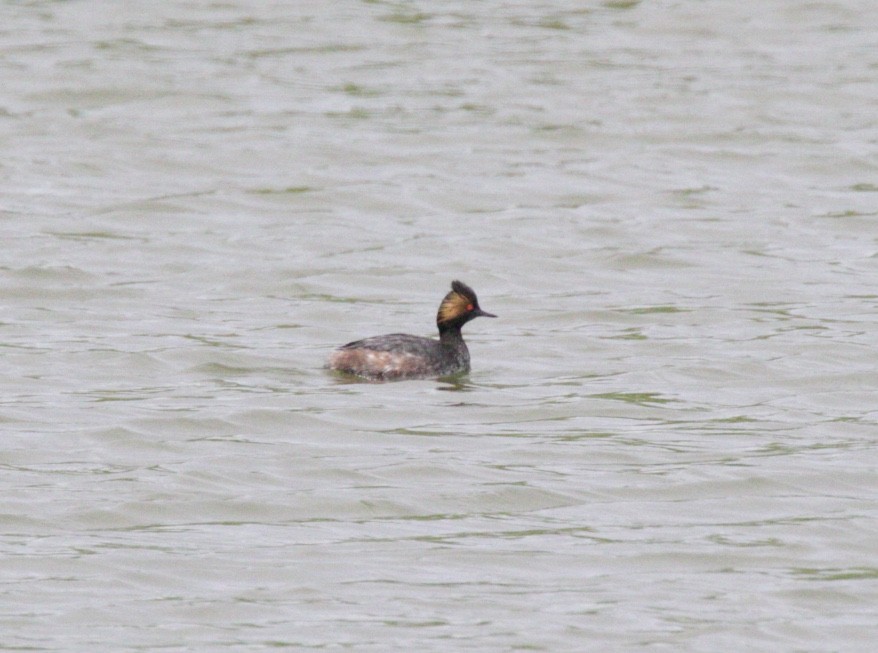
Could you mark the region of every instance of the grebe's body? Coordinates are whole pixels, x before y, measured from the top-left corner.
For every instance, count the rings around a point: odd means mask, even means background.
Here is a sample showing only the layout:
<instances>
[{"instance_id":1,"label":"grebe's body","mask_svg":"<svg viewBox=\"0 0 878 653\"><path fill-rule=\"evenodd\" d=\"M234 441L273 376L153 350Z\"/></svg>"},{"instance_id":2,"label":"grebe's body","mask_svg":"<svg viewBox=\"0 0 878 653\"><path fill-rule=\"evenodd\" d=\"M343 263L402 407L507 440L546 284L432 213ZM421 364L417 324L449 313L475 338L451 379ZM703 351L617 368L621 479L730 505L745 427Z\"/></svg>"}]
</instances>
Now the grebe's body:
<instances>
[{"instance_id":1,"label":"grebe's body","mask_svg":"<svg viewBox=\"0 0 878 653\"><path fill-rule=\"evenodd\" d=\"M461 281L453 281L451 290L442 301L437 314L438 340L404 334L392 334L367 338L343 345L331 354L328 365L331 369L374 380L393 380L448 376L470 371L469 352L461 333L462 326L478 316L497 317L480 309L475 292Z\"/></svg>"}]
</instances>

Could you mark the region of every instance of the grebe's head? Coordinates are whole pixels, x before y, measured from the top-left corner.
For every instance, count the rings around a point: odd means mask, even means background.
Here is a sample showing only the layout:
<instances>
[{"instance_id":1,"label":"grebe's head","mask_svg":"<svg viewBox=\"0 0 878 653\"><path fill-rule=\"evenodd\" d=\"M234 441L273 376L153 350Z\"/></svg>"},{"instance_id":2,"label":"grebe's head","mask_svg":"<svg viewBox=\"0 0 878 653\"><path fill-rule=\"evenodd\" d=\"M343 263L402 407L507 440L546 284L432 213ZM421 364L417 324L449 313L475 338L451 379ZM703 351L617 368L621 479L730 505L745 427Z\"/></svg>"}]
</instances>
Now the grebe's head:
<instances>
[{"instance_id":1,"label":"grebe's head","mask_svg":"<svg viewBox=\"0 0 878 653\"><path fill-rule=\"evenodd\" d=\"M437 316L437 326L441 332L451 328L460 328L467 322L479 316L492 317L498 317L480 309L475 292L468 285L456 280L451 283L452 289L441 302Z\"/></svg>"}]
</instances>

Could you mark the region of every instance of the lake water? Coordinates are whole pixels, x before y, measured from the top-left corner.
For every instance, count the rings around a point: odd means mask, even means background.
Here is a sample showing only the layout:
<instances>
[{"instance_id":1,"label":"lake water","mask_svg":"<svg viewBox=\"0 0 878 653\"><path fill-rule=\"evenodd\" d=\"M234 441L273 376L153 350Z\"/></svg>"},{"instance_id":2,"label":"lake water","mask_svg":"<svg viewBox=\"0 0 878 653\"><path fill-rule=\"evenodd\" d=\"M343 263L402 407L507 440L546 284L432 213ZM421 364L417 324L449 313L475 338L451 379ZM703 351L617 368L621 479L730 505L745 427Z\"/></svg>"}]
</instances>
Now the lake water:
<instances>
[{"instance_id":1,"label":"lake water","mask_svg":"<svg viewBox=\"0 0 878 653\"><path fill-rule=\"evenodd\" d=\"M730 2L229 2L15 2L0 6L0 348L0 649L36 651L255 651L268 649L378 651L872 651L878 636L878 84L878 6L873 0ZM466 326L474 371L457 381L348 382L321 369L333 346L385 332L433 333L436 307L454 277L473 285L484 309L501 316Z\"/></svg>"}]
</instances>

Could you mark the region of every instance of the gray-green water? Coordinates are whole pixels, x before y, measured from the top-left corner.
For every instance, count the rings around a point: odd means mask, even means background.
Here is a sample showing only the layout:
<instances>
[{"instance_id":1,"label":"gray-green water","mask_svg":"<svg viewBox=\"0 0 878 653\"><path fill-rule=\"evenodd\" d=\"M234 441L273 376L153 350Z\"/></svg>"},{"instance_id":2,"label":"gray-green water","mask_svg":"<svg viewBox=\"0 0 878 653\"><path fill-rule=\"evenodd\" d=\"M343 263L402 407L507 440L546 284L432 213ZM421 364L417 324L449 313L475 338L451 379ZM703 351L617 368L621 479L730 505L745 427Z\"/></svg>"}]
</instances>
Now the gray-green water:
<instances>
[{"instance_id":1,"label":"gray-green water","mask_svg":"<svg viewBox=\"0 0 878 653\"><path fill-rule=\"evenodd\" d=\"M657 2L5 3L0 8L0 362L0 649L43 651L192 650L510 651L872 651L878 623L878 351L878 8L873 1L769 2ZM429 380L391 384L344 383L320 369L332 346L392 330L430 335L438 302L455 276L474 286L484 308L501 316L467 326L474 371L457 384Z\"/></svg>"}]
</instances>

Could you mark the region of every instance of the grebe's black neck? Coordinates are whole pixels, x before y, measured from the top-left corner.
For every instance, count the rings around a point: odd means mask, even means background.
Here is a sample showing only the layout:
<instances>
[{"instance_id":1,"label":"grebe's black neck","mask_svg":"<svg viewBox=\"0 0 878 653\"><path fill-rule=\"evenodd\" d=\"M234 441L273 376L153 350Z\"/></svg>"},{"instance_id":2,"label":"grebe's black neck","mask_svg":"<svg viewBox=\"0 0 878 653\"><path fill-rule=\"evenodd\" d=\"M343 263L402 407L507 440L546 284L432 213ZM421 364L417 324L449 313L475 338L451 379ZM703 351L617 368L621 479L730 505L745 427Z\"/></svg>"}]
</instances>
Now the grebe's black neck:
<instances>
[{"instance_id":1,"label":"grebe's black neck","mask_svg":"<svg viewBox=\"0 0 878 653\"><path fill-rule=\"evenodd\" d=\"M444 344L454 344L463 343L463 339L460 324L453 324L441 323L438 325L439 331L439 340Z\"/></svg>"}]
</instances>

